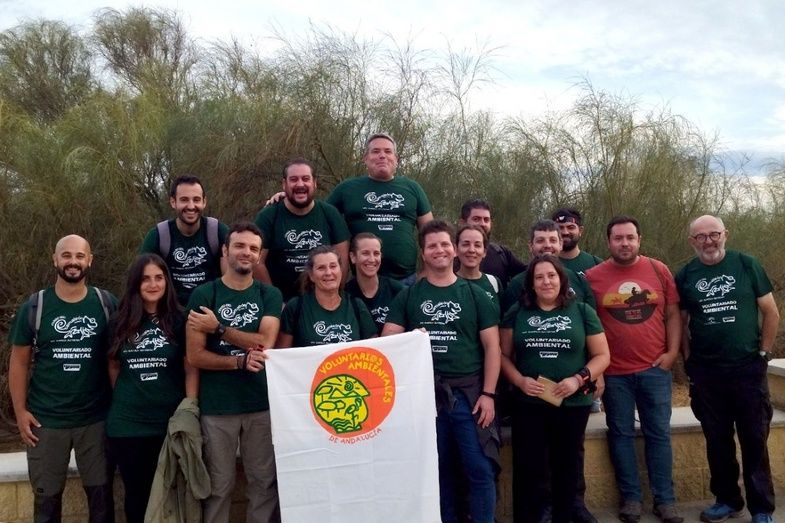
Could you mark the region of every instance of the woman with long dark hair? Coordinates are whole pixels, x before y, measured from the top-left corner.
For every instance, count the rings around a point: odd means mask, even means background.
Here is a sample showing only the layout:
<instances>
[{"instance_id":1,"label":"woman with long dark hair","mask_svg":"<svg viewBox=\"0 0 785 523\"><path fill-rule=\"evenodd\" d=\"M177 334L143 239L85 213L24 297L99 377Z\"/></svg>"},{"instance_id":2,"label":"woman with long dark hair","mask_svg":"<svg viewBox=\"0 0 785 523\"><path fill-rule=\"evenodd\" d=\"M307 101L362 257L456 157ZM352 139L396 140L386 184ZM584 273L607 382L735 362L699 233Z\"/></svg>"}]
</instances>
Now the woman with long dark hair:
<instances>
[{"instance_id":1,"label":"woman with long dark hair","mask_svg":"<svg viewBox=\"0 0 785 523\"><path fill-rule=\"evenodd\" d=\"M549 254L534 256L530 262L524 278L524 288L518 302L506 313L500 328L503 373L515 389L512 407L513 491L513 513L515 523L533 523L538 521L548 497L543 485L546 476L551 478L552 523L569 523L577 485L579 454L592 403L591 384L607 367L610 361L609 350L602 326L594 309L584 303L576 302L570 294L568 277L558 258Z\"/></svg>"},{"instance_id":2,"label":"woman with long dark hair","mask_svg":"<svg viewBox=\"0 0 785 523\"><path fill-rule=\"evenodd\" d=\"M343 292L342 287L342 272L339 255L330 245L323 245L310 251L302 277L303 296L293 298L287 302L282 315L281 324L276 347L283 348L361 340L377 336L376 326L366 306L362 301Z\"/></svg>"},{"instance_id":3,"label":"woman with long dark hair","mask_svg":"<svg viewBox=\"0 0 785 523\"><path fill-rule=\"evenodd\" d=\"M168 421L184 396L196 397L198 392L198 373L185 364L184 321L166 264L157 254L142 254L135 259L128 272L126 289L112 323L112 337L109 356L109 373L114 392L106 424L110 451L119 468L125 489L125 513L128 523L143 522L160 450L166 434Z\"/></svg>"}]
</instances>

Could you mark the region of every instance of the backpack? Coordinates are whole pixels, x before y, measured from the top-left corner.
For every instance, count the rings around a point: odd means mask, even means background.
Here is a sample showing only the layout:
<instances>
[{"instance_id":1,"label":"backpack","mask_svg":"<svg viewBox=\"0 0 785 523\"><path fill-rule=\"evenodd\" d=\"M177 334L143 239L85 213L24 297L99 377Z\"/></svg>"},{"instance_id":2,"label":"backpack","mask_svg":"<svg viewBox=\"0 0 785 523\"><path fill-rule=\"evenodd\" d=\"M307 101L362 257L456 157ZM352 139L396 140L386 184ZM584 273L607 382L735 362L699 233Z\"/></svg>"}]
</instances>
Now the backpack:
<instances>
[{"instance_id":1,"label":"backpack","mask_svg":"<svg viewBox=\"0 0 785 523\"><path fill-rule=\"evenodd\" d=\"M28 309L28 324L33 334L32 345L35 351L43 313L43 299L45 290L43 289L30 295L27 301ZM93 287L103 310L105 318L108 324L111 315L116 311L116 306L109 292L103 289Z\"/></svg>"},{"instance_id":2,"label":"backpack","mask_svg":"<svg viewBox=\"0 0 785 523\"><path fill-rule=\"evenodd\" d=\"M216 218L210 217L206 217L206 231L209 249L214 257L218 256L220 248L220 244L218 232L219 228L219 222ZM171 246L171 237L168 219L158 223L156 226L159 238L159 250L161 257L165 260L170 252Z\"/></svg>"}]
</instances>

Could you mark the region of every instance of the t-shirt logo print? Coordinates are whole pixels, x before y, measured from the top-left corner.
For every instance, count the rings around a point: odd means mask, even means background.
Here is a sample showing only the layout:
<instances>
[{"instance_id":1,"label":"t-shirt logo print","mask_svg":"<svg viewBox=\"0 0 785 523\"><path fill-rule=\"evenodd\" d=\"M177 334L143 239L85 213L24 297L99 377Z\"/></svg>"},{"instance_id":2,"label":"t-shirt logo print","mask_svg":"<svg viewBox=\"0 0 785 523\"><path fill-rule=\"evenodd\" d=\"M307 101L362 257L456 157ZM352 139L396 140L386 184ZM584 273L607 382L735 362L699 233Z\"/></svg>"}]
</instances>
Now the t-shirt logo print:
<instances>
[{"instance_id":1,"label":"t-shirt logo print","mask_svg":"<svg viewBox=\"0 0 785 523\"><path fill-rule=\"evenodd\" d=\"M366 193L365 198L366 202L372 204L374 209L391 210L403 207L405 199L402 195L395 193L386 193L378 195L374 192Z\"/></svg>"},{"instance_id":2,"label":"t-shirt logo print","mask_svg":"<svg viewBox=\"0 0 785 523\"><path fill-rule=\"evenodd\" d=\"M722 275L708 280L705 277L696 283L696 289L705 294L707 298L722 298L731 291L735 289L735 285L736 280L733 276L727 275Z\"/></svg>"},{"instance_id":3,"label":"t-shirt logo print","mask_svg":"<svg viewBox=\"0 0 785 523\"><path fill-rule=\"evenodd\" d=\"M63 335L63 339L72 339L79 341L96 335L96 331L98 324L94 318L87 316L80 316L67 320L65 316L58 316L52 321L52 326L55 331Z\"/></svg>"},{"instance_id":4,"label":"t-shirt logo print","mask_svg":"<svg viewBox=\"0 0 785 523\"><path fill-rule=\"evenodd\" d=\"M389 312L389 306L380 306L375 308L370 311L372 316L377 319L378 322L384 323Z\"/></svg>"},{"instance_id":5,"label":"t-shirt logo print","mask_svg":"<svg viewBox=\"0 0 785 523\"><path fill-rule=\"evenodd\" d=\"M428 316L433 323L446 324L461 319L458 313L462 310L460 304L450 301L446 301L438 302L434 304L430 299L421 304L421 311Z\"/></svg>"},{"instance_id":6,"label":"t-shirt logo print","mask_svg":"<svg viewBox=\"0 0 785 523\"><path fill-rule=\"evenodd\" d=\"M229 326L235 328L240 328L246 325L250 324L256 320L259 312L259 307L257 303L247 302L234 307L228 303L223 305L217 310L221 318L229 322Z\"/></svg>"},{"instance_id":7,"label":"t-shirt logo print","mask_svg":"<svg viewBox=\"0 0 785 523\"><path fill-rule=\"evenodd\" d=\"M160 328L156 327L155 328L146 330L138 334L132 341L136 349L142 351L151 351L159 349L165 345L166 341Z\"/></svg>"},{"instance_id":8,"label":"t-shirt logo print","mask_svg":"<svg viewBox=\"0 0 785 523\"><path fill-rule=\"evenodd\" d=\"M325 321L319 321L312 325L316 334L323 337L323 343L329 343L346 342L351 341L352 332L352 328L350 324L335 324L327 325Z\"/></svg>"},{"instance_id":9,"label":"t-shirt logo print","mask_svg":"<svg viewBox=\"0 0 785 523\"><path fill-rule=\"evenodd\" d=\"M322 244L322 233L319 231L315 231L310 229L302 231L298 234L296 230L290 230L285 234L285 238L294 249L306 249L310 250L319 246Z\"/></svg>"},{"instance_id":10,"label":"t-shirt logo print","mask_svg":"<svg viewBox=\"0 0 785 523\"><path fill-rule=\"evenodd\" d=\"M203 247L191 247L186 250L179 248L175 249L173 253L173 257L176 262L180 264L181 268L193 268L199 266L205 262L207 257L207 250Z\"/></svg>"},{"instance_id":11,"label":"t-shirt logo print","mask_svg":"<svg viewBox=\"0 0 785 523\"><path fill-rule=\"evenodd\" d=\"M548 332L561 332L571 328L571 320L568 316L557 316L551 317L543 319L539 316L533 316L528 321L529 326L534 327L537 331Z\"/></svg>"}]
</instances>

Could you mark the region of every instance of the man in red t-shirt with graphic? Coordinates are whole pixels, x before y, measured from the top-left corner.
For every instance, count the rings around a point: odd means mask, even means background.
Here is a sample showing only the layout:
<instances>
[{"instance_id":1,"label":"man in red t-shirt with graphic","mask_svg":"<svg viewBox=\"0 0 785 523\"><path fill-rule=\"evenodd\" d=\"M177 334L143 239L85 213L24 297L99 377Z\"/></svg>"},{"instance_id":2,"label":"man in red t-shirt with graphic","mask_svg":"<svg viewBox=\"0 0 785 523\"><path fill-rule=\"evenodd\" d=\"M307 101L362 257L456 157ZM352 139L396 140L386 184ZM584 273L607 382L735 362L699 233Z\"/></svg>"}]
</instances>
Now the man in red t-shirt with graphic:
<instances>
[{"instance_id":1,"label":"man in red t-shirt with graphic","mask_svg":"<svg viewBox=\"0 0 785 523\"><path fill-rule=\"evenodd\" d=\"M665 523L679 523L683 521L675 509L675 496L672 478L672 452L670 432L672 377L671 368L678 354L682 330L679 307L679 298L671 272L662 262L639 254L641 236L638 220L628 216L616 216L607 225L608 246L611 258L585 272L597 302L597 311L606 333L611 353L611 364L605 372L605 388L603 399L606 409L609 448L621 499L619 519L626 523L635 523L640 520L642 509L642 495L635 453L635 412L637 408L645 443L646 462L654 503L654 513Z\"/></svg>"}]
</instances>

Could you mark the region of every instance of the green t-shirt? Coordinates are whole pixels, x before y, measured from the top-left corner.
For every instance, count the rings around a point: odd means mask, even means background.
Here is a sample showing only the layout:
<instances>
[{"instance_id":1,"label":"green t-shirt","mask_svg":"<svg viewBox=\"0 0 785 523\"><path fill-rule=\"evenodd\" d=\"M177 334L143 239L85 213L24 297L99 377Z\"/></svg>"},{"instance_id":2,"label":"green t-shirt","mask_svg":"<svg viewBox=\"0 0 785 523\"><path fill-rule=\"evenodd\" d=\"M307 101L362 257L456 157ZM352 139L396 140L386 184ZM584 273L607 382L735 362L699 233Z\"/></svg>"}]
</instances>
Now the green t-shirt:
<instances>
[{"instance_id":1,"label":"green t-shirt","mask_svg":"<svg viewBox=\"0 0 785 523\"><path fill-rule=\"evenodd\" d=\"M479 279L464 279L470 283L479 287L485 292L495 307L500 319L501 319L499 297L499 293L503 291L503 287L499 278L491 274L483 273Z\"/></svg>"},{"instance_id":2,"label":"green t-shirt","mask_svg":"<svg viewBox=\"0 0 785 523\"><path fill-rule=\"evenodd\" d=\"M694 258L677 273L676 282L680 297L680 307L690 314L689 328L691 337L689 360L694 363L720 367L735 367L758 357L757 353L760 348L760 332L757 299L772 291L772 286L762 266L754 257L735 251L728 250L723 260L715 265L704 265L698 258Z\"/></svg>"},{"instance_id":3,"label":"green t-shirt","mask_svg":"<svg viewBox=\"0 0 785 523\"><path fill-rule=\"evenodd\" d=\"M565 269L571 289L577 301L585 303L596 309L596 300L588 282L583 275L577 273L569 269ZM515 276L500 297L501 310L503 315L510 310L513 305L518 302L522 292L526 271Z\"/></svg>"},{"instance_id":4,"label":"green t-shirt","mask_svg":"<svg viewBox=\"0 0 785 523\"><path fill-rule=\"evenodd\" d=\"M314 207L307 215L301 216L290 213L283 200L262 209L257 215L255 222L262 232L264 249L269 251L266 258L266 265L273 283L282 293L285 300L298 295L297 280L304 268L309 253L312 249L321 245L333 245L350 240L349 231L343 218L334 206L322 201L317 200Z\"/></svg>"},{"instance_id":5,"label":"green t-shirt","mask_svg":"<svg viewBox=\"0 0 785 523\"><path fill-rule=\"evenodd\" d=\"M261 320L264 316L281 317L282 299L280 291L274 287L254 281L251 286L241 292L228 288L220 278L194 289L186 311L195 310L200 311L199 306L206 306L212 310L221 323L244 332L258 332ZM239 414L264 411L269 409L267 387L266 370L255 373L244 370L208 370L200 369L200 378L199 402L202 414L210 415ZM207 335L207 349L219 355L241 355L245 353L244 348L237 347L212 335Z\"/></svg>"},{"instance_id":6,"label":"green t-shirt","mask_svg":"<svg viewBox=\"0 0 785 523\"><path fill-rule=\"evenodd\" d=\"M282 314L281 327L281 332L292 335L294 347L354 341L371 338L377 334L376 326L367 308L361 300L344 294L338 308L332 311L324 309L317 301L313 292L309 292L301 297L295 297L288 301Z\"/></svg>"},{"instance_id":7,"label":"green t-shirt","mask_svg":"<svg viewBox=\"0 0 785 523\"><path fill-rule=\"evenodd\" d=\"M399 279L413 274L416 270L418 248L416 240L417 218L431 211L431 206L421 186L416 182L398 174L390 181L377 181L365 175L342 181L328 197L328 202L333 205L343 214L352 235L356 235L361 232L370 232L381 238L383 255L379 274Z\"/></svg>"},{"instance_id":8,"label":"green t-shirt","mask_svg":"<svg viewBox=\"0 0 785 523\"><path fill-rule=\"evenodd\" d=\"M395 296L406 287L400 282L383 276L379 276L379 285L376 294L370 298L365 297L355 278L346 283L345 291L349 294L363 301L372 316L377 328L377 333L381 334L388 314L390 305Z\"/></svg>"},{"instance_id":9,"label":"green t-shirt","mask_svg":"<svg viewBox=\"0 0 785 523\"><path fill-rule=\"evenodd\" d=\"M484 350L479 335L481 331L499 324L498 312L484 291L460 278L454 283L446 287L436 287L423 278L412 286L401 291L393 301L387 318L388 322L401 326L408 330L423 327L429 334L435 372L446 377L458 377L477 374L483 370Z\"/></svg>"},{"instance_id":10,"label":"green t-shirt","mask_svg":"<svg viewBox=\"0 0 785 523\"><path fill-rule=\"evenodd\" d=\"M178 329L180 333L176 340L168 338L154 320L148 316L143 323L136 336L122 345L117 354L120 365L120 371L116 381L106 425L107 435L111 437L136 437L165 435L168 421L185 395L184 380L184 345L182 337L182 324Z\"/></svg>"},{"instance_id":11,"label":"green t-shirt","mask_svg":"<svg viewBox=\"0 0 785 523\"><path fill-rule=\"evenodd\" d=\"M522 308L518 302L506 314L501 327L513 329L513 341L516 368L525 376L535 378L541 375L556 382L575 374L584 366L590 358L586 344L586 336L602 333L603 329L597 314L593 308L584 303L572 301L565 307L547 311L536 308ZM586 406L592 403L592 395L576 393L564 400L563 406ZM539 398L521 394L524 400L532 402L545 402Z\"/></svg>"},{"instance_id":12,"label":"green t-shirt","mask_svg":"<svg viewBox=\"0 0 785 523\"><path fill-rule=\"evenodd\" d=\"M602 259L585 251L581 251L577 257L571 259L559 258L564 267L584 277L586 270L599 264L603 261Z\"/></svg>"},{"instance_id":13,"label":"green t-shirt","mask_svg":"<svg viewBox=\"0 0 785 523\"><path fill-rule=\"evenodd\" d=\"M109 338L106 318L103 308L93 287L88 287L86 297L77 303L66 303L55 294L54 287L45 289L43 298L41 322L34 354L34 361L28 389L27 408L45 428L71 428L85 426L105 419L110 399L110 392L107 368L107 357ZM12 345L32 346L34 334L29 321L27 300L17 312L8 340Z\"/></svg>"},{"instance_id":14,"label":"green t-shirt","mask_svg":"<svg viewBox=\"0 0 785 523\"><path fill-rule=\"evenodd\" d=\"M200 227L194 235L190 236L183 235L176 226L176 219L168 220L171 242L168 255L164 260L170 271L179 302L184 305L188 302L190 295L196 287L221 276L220 263L221 249L215 254L211 251L207 235L206 218L202 217ZM158 230L155 226L147 234L139 250L140 253L153 253L161 255ZM224 244L229 229L224 223L219 223L218 230L219 247Z\"/></svg>"}]
</instances>

